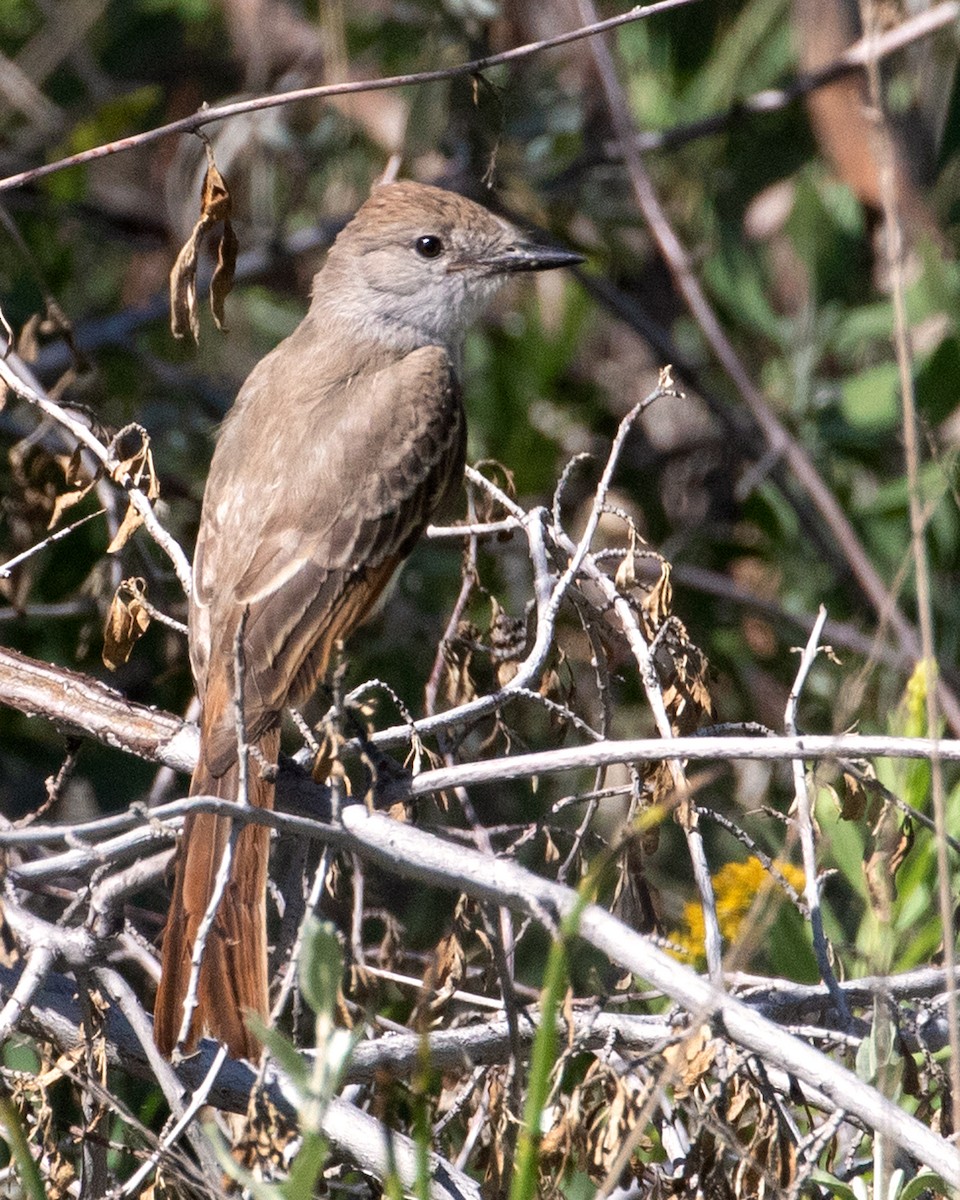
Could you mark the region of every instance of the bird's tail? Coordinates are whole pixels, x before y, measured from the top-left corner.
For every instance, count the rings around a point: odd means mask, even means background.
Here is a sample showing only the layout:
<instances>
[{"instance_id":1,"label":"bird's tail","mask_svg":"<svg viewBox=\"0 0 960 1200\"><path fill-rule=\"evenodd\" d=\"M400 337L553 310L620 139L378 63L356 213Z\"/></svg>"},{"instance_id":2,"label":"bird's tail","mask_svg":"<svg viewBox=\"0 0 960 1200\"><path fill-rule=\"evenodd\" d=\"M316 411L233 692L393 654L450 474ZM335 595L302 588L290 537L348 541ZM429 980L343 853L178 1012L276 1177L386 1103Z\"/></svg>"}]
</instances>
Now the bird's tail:
<instances>
[{"instance_id":1,"label":"bird's tail","mask_svg":"<svg viewBox=\"0 0 960 1200\"><path fill-rule=\"evenodd\" d=\"M194 1009L183 1049L190 1052L204 1031L227 1044L232 1056L253 1059L259 1054L260 1043L245 1026L245 1014L251 1010L266 1019L268 1012L266 889L269 852L269 828L249 823L241 829L234 845L230 877L205 940ZM176 861L174 888L163 938L161 975L154 1012L154 1037L159 1050L169 1058L180 1032L198 931L209 904L232 824L228 818L200 812L187 818ZM249 759L248 798L251 805L272 809L274 785L261 777L258 761L276 762L280 730L268 730ZM236 802L238 794L238 767L236 762L216 777L207 766L202 735L200 759L191 781L190 795L211 795Z\"/></svg>"}]
</instances>

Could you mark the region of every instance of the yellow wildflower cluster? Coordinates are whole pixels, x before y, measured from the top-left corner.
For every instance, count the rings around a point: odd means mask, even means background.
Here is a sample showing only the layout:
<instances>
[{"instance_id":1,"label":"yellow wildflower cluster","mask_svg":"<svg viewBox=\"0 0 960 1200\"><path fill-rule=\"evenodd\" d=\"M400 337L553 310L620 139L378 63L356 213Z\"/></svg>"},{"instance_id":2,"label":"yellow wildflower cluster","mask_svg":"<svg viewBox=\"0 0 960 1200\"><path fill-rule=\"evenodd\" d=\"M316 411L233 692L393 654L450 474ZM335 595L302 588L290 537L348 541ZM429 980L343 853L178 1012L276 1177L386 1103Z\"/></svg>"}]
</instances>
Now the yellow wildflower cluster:
<instances>
[{"instance_id":1,"label":"yellow wildflower cluster","mask_svg":"<svg viewBox=\"0 0 960 1200\"><path fill-rule=\"evenodd\" d=\"M758 858L752 856L745 861L728 863L713 876L713 881L720 931L727 943L736 943L744 922L752 910L759 892L769 893L775 904L784 898L778 884L768 873ZM699 901L691 901L684 906L684 929L670 934L670 939L676 948L676 956L682 961L702 966L704 958L704 924L703 911ZM803 890L804 878L802 869L786 862L775 860L774 867L799 893Z\"/></svg>"}]
</instances>

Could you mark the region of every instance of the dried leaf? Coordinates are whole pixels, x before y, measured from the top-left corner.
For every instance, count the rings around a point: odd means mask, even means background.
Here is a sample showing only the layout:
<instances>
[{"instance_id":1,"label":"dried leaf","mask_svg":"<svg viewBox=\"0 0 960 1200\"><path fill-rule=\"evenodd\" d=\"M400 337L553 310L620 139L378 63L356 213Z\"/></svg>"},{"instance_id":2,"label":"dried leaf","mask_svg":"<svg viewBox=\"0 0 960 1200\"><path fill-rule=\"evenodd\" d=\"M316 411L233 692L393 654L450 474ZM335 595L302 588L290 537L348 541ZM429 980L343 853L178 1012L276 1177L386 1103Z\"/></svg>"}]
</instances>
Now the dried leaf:
<instances>
[{"instance_id":1,"label":"dried leaf","mask_svg":"<svg viewBox=\"0 0 960 1200\"><path fill-rule=\"evenodd\" d=\"M866 811L869 800L869 795L862 781L854 775L848 772L843 772L844 787L840 813L841 819L846 820L858 821L862 819Z\"/></svg>"},{"instance_id":2,"label":"dried leaf","mask_svg":"<svg viewBox=\"0 0 960 1200\"><path fill-rule=\"evenodd\" d=\"M207 145L208 168L205 173L201 191L201 218L212 222L229 220L232 214L232 203L229 190L213 159L212 149Z\"/></svg>"},{"instance_id":3,"label":"dried leaf","mask_svg":"<svg viewBox=\"0 0 960 1200\"><path fill-rule=\"evenodd\" d=\"M473 624L467 621L460 621L455 636L442 644L442 651L445 665L443 694L448 707L457 707L472 700L476 695L476 687L471 674L473 647L479 639L479 632Z\"/></svg>"},{"instance_id":4,"label":"dried leaf","mask_svg":"<svg viewBox=\"0 0 960 1200\"><path fill-rule=\"evenodd\" d=\"M496 668L498 687L504 687L516 676L521 662L526 657L529 638L526 616L519 618L511 617L502 610L496 598L491 595L491 620L488 634L491 658Z\"/></svg>"},{"instance_id":5,"label":"dried leaf","mask_svg":"<svg viewBox=\"0 0 960 1200\"><path fill-rule=\"evenodd\" d=\"M111 603L105 627L102 659L107 669L114 670L129 660L134 646L150 624L150 616L144 604L146 585L141 577L133 577L121 582Z\"/></svg>"},{"instance_id":6,"label":"dried leaf","mask_svg":"<svg viewBox=\"0 0 960 1200\"><path fill-rule=\"evenodd\" d=\"M202 219L196 225L187 241L179 252L170 276L171 332L175 338L182 339L189 331L196 343L199 339L199 320L196 290L196 273L199 246L205 226Z\"/></svg>"},{"instance_id":7,"label":"dried leaf","mask_svg":"<svg viewBox=\"0 0 960 1200\"><path fill-rule=\"evenodd\" d=\"M57 495L47 528L52 529L57 525L64 512L76 505L86 497L96 484L97 476L89 477L83 469L81 447L78 445L70 456L57 456L57 461L63 465L65 483L68 490L62 492Z\"/></svg>"},{"instance_id":8,"label":"dried leaf","mask_svg":"<svg viewBox=\"0 0 960 1200\"><path fill-rule=\"evenodd\" d=\"M152 502L158 498L160 489L152 455L149 436L141 426L133 424L125 427L111 440L110 449L113 455L124 454L123 443L132 435L138 439L138 445L118 460L110 472L112 478L122 485L129 479ZM131 502L128 507L121 524L108 547L107 553L116 553L124 546L131 536L143 523L143 518Z\"/></svg>"},{"instance_id":9,"label":"dried leaf","mask_svg":"<svg viewBox=\"0 0 960 1200\"><path fill-rule=\"evenodd\" d=\"M128 476L136 487L143 491L151 501L158 497L160 490L152 455L149 435L143 427L135 423L131 423L117 432L111 440L109 449L116 462L111 471L111 477L122 485Z\"/></svg>"},{"instance_id":10,"label":"dried leaf","mask_svg":"<svg viewBox=\"0 0 960 1200\"><path fill-rule=\"evenodd\" d=\"M201 215L189 237L178 255L170 277L171 329L174 337L183 338L189 330L195 342L199 340L199 320L196 277L200 245L204 235L215 223L223 222L224 228L218 252L218 261L210 286L211 308L218 328L224 329L223 308L225 299L233 285L237 248L237 239L230 220L232 203L228 187L213 160L212 152L208 146L208 167L204 177L201 193Z\"/></svg>"},{"instance_id":11,"label":"dried leaf","mask_svg":"<svg viewBox=\"0 0 960 1200\"><path fill-rule=\"evenodd\" d=\"M658 580L650 589L641 606L645 629L649 637L654 637L671 615L673 598L671 576L671 564L664 559L660 560L660 574Z\"/></svg>"},{"instance_id":12,"label":"dried leaf","mask_svg":"<svg viewBox=\"0 0 960 1200\"><path fill-rule=\"evenodd\" d=\"M681 1042L664 1049L663 1056L675 1073L674 1095L676 1099L681 1099L689 1095L703 1077L708 1073L716 1058L718 1044L709 1026L705 1025Z\"/></svg>"},{"instance_id":13,"label":"dried leaf","mask_svg":"<svg viewBox=\"0 0 960 1200\"><path fill-rule=\"evenodd\" d=\"M133 505L129 503L126 512L119 528L107 548L108 553L115 553L122 549L131 536L143 523L143 518Z\"/></svg>"},{"instance_id":14,"label":"dried leaf","mask_svg":"<svg viewBox=\"0 0 960 1200\"><path fill-rule=\"evenodd\" d=\"M902 820L892 804L884 803L871 831L865 854L864 869L865 879L872 904L882 921L889 920L890 907L897 894L896 885L896 875L913 845L914 833L912 824L907 817Z\"/></svg>"},{"instance_id":15,"label":"dried leaf","mask_svg":"<svg viewBox=\"0 0 960 1200\"><path fill-rule=\"evenodd\" d=\"M475 468L493 481L512 500L516 495L515 477L509 469L496 459L482 459L475 464ZM476 512L476 519L481 522L496 520L499 515L497 500L484 489L480 488L471 488Z\"/></svg>"},{"instance_id":16,"label":"dried leaf","mask_svg":"<svg viewBox=\"0 0 960 1200\"><path fill-rule=\"evenodd\" d=\"M635 557L632 544L625 554L614 576L614 582L618 591L622 593L629 593L636 585L637 581L635 567Z\"/></svg>"},{"instance_id":17,"label":"dried leaf","mask_svg":"<svg viewBox=\"0 0 960 1200\"><path fill-rule=\"evenodd\" d=\"M224 311L225 299L233 288L238 248L238 239L230 221L226 219L219 246L217 264L210 283L210 299L211 309L217 328L221 331L226 331Z\"/></svg>"}]
</instances>

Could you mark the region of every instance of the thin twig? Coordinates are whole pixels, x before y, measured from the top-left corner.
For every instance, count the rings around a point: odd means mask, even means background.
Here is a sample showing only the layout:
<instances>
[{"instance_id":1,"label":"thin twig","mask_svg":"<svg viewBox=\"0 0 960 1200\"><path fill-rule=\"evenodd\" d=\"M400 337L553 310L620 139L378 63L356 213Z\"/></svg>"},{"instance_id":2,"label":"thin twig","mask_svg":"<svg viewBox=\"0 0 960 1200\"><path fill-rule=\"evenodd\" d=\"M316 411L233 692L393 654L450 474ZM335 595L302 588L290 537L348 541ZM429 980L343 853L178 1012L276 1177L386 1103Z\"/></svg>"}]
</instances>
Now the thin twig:
<instances>
[{"instance_id":1,"label":"thin twig","mask_svg":"<svg viewBox=\"0 0 960 1200\"><path fill-rule=\"evenodd\" d=\"M313 916L320 902L330 864L330 850L325 846L313 879L295 941L286 964L282 981L270 1013L270 1026L274 1027L282 1015L296 981L307 923Z\"/></svg>"},{"instance_id":2,"label":"thin twig","mask_svg":"<svg viewBox=\"0 0 960 1200\"><path fill-rule=\"evenodd\" d=\"M643 153L668 149L672 150L691 142L720 132L746 117L777 112L816 90L867 66L871 61L887 57L954 24L960 17L960 2L948 0L924 12L920 12L881 34L864 36L854 43L831 63L799 76L784 87L766 89L735 102L726 110L689 123L660 130L643 131L636 134L633 144ZM612 143L603 149L609 158L620 158L618 143Z\"/></svg>"},{"instance_id":3,"label":"thin twig","mask_svg":"<svg viewBox=\"0 0 960 1200\"><path fill-rule=\"evenodd\" d=\"M125 812L74 825L34 826L22 829L0 828L0 846L57 845L82 845L62 855L34 863L8 864L8 874L13 879L45 878L86 870L91 862L103 863L171 834L177 820L191 813L206 812L233 817L240 823L259 823L294 833L333 827L322 822L264 809L240 810L233 802L204 795L179 799L150 810L151 824L145 828L143 809L135 805ZM669 751L686 760L788 762L795 759L833 761L874 758L923 760L937 747L944 761L960 762L960 740L946 740L936 743L932 739L849 734L758 737L674 737ZM607 740L590 744L515 755L498 761L480 761L424 771L409 781L407 798L415 799L457 787L467 787L612 765L663 761L666 750L660 737L629 740ZM114 844L83 845L87 839L134 827ZM289 786L292 798L305 783L280 774L277 785L281 800Z\"/></svg>"},{"instance_id":4,"label":"thin twig","mask_svg":"<svg viewBox=\"0 0 960 1200\"><path fill-rule=\"evenodd\" d=\"M67 526L56 531L34 545L0 565L0 578L8 578L14 568L49 546L65 538L87 523L103 515L105 510L101 508L94 512L81 517Z\"/></svg>"},{"instance_id":5,"label":"thin twig","mask_svg":"<svg viewBox=\"0 0 960 1200\"><path fill-rule=\"evenodd\" d=\"M920 445L904 272L904 245L894 168L893 150L882 104L878 58L878 17L873 0L860 0L861 19L865 32L867 76L873 120L873 146L876 156L885 234L884 243L890 274L894 319L894 339L903 411L903 433L907 478L911 547L914 569L921 656L926 671L925 704L928 735L936 741L940 726L930 574L926 540L927 518L924 513L920 474ZM937 836L938 903L942 930L943 958L951 978L956 956L954 900L946 843L947 827L946 799L941 757L935 749L930 759L932 803ZM947 999L951 1049L950 1070L953 1128L960 1119L960 1009L956 987L950 986Z\"/></svg>"},{"instance_id":6,"label":"thin twig","mask_svg":"<svg viewBox=\"0 0 960 1200\"><path fill-rule=\"evenodd\" d=\"M191 588L191 569L185 554L177 542L161 525L150 501L123 465L83 422L74 418L63 408L49 399L26 365L9 350L0 359L0 379L16 395L38 409L66 430L101 462L115 482L121 486L153 539L170 558L185 594L189 596Z\"/></svg>"},{"instance_id":7,"label":"thin twig","mask_svg":"<svg viewBox=\"0 0 960 1200\"><path fill-rule=\"evenodd\" d=\"M846 1027L850 1024L850 1011L832 968L829 949L824 932L820 900L813 819L810 790L803 761L799 759L793 761L794 799L804 872L804 892L810 920L814 952L822 979L827 986ZM818 652L820 634L826 618L826 609L821 605L816 623L804 650L786 706L784 720L785 731L790 735L797 736L797 708L804 684Z\"/></svg>"},{"instance_id":8,"label":"thin twig","mask_svg":"<svg viewBox=\"0 0 960 1200\"><path fill-rule=\"evenodd\" d=\"M148 144L176 134L193 133L212 123L236 116L302 101L403 87L468 76L477 76L495 66L521 60L532 55L689 4L695 0L659 0L647 6L637 6L626 13L548 38L516 47L501 53L445 68L383 78L303 88L217 106L204 106L195 114L139 134L128 136L10 176L0 181L0 191L18 187L64 169Z\"/></svg>"},{"instance_id":9,"label":"thin twig","mask_svg":"<svg viewBox=\"0 0 960 1200\"><path fill-rule=\"evenodd\" d=\"M138 1195L140 1187L153 1172L163 1156L179 1139L203 1106L207 1104L211 1089L228 1054L227 1047L221 1044L203 1081L193 1094L189 1103L171 1130L164 1135L159 1146L153 1151L149 1157L130 1177L125 1183L120 1195L124 1197Z\"/></svg>"},{"instance_id":10,"label":"thin twig","mask_svg":"<svg viewBox=\"0 0 960 1200\"><path fill-rule=\"evenodd\" d=\"M713 1016L735 1042L779 1068L788 1071L827 1094L835 1107L843 1108L941 1174L952 1186L960 1186L960 1153L943 1138L828 1057L792 1037L681 964L596 904L584 906L574 890L537 877L514 863L500 859L493 861L466 846L452 856L444 842L413 826L398 823L356 804L343 809L342 819L345 829L362 843L364 855L385 868L415 879L465 891L479 900L507 904L532 916L538 910L552 910L562 918L578 913L577 934L611 959L667 993L701 1021Z\"/></svg>"},{"instance_id":11,"label":"thin twig","mask_svg":"<svg viewBox=\"0 0 960 1200\"><path fill-rule=\"evenodd\" d=\"M52 945L42 943L33 945L27 957L25 966L16 985L0 1012L0 1044L5 1043L11 1032L17 1028L24 1011L28 1009L35 994L42 986L47 975L52 968L56 959L56 951Z\"/></svg>"},{"instance_id":12,"label":"thin twig","mask_svg":"<svg viewBox=\"0 0 960 1200\"><path fill-rule=\"evenodd\" d=\"M853 575L883 623L888 621L901 644L918 657L922 650L916 630L902 614L888 586L872 562L843 509L818 472L806 449L792 436L767 403L765 396L752 380L697 279L690 256L673 230L634 141L636 135L625 92L618 78L611 55L602 36L590 42L610 116L640 210L682 296L716 358L747 405L773 456L782 456L814 504L850 566ZM960 708L943 685L939 697L953 729L960 733ZM593 0L577 0L583 22L597 19Z\"/></svg>"},{"instance_id":13,"label":"thin twig","mask_svg":"<svg viewBox=\"0 0 960 1200\"><path fill-rule=\"evenodd\" d=\"M118 971L106 967L95 968L96 977L128 1022L139 1049L150 1066L153 1078L158 1083L174 1119L180 1119L185 1111L183 1100L184 1089L173 1068L160 1053L154 1042L151 1024L131 987ZM220 1176L219 1166L211 1143L201 1129L191 1125L188 1131L190 1142L199 1159L205 1175L211 1183L218 1184Z\"/></svg>"}]
</instances>

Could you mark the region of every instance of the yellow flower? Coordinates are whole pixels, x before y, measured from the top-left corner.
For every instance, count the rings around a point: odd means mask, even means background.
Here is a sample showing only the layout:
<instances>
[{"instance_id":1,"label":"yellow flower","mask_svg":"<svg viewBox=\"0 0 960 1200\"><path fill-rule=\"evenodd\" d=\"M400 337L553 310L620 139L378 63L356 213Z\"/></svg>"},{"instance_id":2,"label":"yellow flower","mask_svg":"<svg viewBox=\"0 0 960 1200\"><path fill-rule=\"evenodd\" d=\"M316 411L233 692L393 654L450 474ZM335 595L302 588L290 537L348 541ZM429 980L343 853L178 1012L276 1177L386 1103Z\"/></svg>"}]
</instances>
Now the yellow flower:
<instances>
[{"instance_id":1,"label":"yellow flower","mask_svg":"<svg viewBox=\"0 0 960 1200\"><path fill-rule=\"evenodd\" d=\"M750 912L755 898L762 888L773 885L775 896L780 894L758 858L752 856L745 861L728 863L713 876L718 920L722 936L729 942L736 941L744 921ZM676 948L676 957L692 964L701 964L704 958L704 921L702 908L699 901L691 901L684 906L684 929L671 933L670 938ZM789 863L777 860L773 863L777 871L799 892L803 889L804 877L801 869Z\"/></svg>"}]
</instances>

